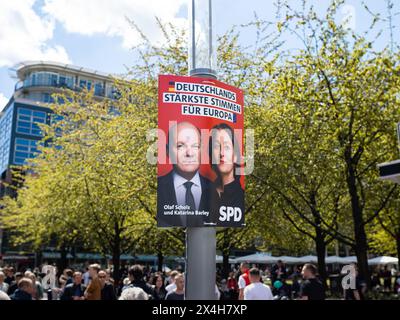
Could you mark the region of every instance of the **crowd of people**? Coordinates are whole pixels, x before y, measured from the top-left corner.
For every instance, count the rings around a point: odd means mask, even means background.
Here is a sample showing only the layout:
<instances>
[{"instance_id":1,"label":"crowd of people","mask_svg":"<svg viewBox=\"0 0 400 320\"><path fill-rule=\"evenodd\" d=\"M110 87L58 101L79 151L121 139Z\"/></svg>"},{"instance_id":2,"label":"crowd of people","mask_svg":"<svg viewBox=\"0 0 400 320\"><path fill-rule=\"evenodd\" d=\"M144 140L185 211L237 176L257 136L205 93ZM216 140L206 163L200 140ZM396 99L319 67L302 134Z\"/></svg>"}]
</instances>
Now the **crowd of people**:
<instances>
[{"instance_id":1,"label":"crowd of people","mask_svg":"<svg viewBox=\"0 0 400 320\"><path fill-rule=\"evenodd\" d=\"M156 272L150 268L139 265L136 265L120 270L120 281L115 281L112 276L112 269L102 269L99 264L91 264L85 270L75 269L66 269L57 276L52 286L48 277L38 269L17 271L11 265L0 269L0 300L148 300L185 300L185 276L181 269L167 272ZM326 287L319 278L317 267L312 264L308 264L290 269L281 261L271 267L262 270L254 266L250 267L248 263L242 263L237 270L232 270L227 278L221 278L220 270L216 273L215 300L322 300L326 299ZM382 286L384 290L392 290L396 293L400 293L400 278L398 274L392 288L392 273L385 268L380 271L373 273L371 281L373 287ZM349 288L343 291L343 298L347 300L361 300L365 298L366 287L365 282L359 276L355 265L356 274L355 287Z\"/></svg>"},{"instance_id":2,"label":"crowd of people","mask_svg":"<svg viewBox=\"0 0 400 320\"><path fill-rule=\"evenodd\" d=\"M0 300L115 300L184 300L184 275L178 271L173 271L169 273L168 278L163 272L147 273L144 267L140 265L133 265L127 272L123 272L123 278L121 282L116 283L111 275L111 270L107 269L102 269L99 264L92 264L84 272L77 270L65 269L58 278L54 287L48 287L49 283L44 283L46 274L41 274L38 269L34 272L28 270L24 272L15 272L14 267L6 267L0 270Z\"/></svg>"}]
</instances>

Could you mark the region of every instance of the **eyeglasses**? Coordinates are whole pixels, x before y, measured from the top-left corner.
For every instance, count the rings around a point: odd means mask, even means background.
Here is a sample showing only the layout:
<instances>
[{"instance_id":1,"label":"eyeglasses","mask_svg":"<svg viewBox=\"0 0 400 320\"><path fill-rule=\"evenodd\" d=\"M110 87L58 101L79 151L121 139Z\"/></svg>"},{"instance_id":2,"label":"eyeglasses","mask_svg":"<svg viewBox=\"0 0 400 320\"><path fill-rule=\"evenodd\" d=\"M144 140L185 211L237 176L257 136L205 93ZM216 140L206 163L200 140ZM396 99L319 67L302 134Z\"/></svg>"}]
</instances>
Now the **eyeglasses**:
<instances>
[{"instance_id":1,"label":"eyeglasses","mask_svg":"<svg viewBox=\"0 0 400 320\"><path fill-rule=\"evenodd\" d=\"M106 276L99 276L99 278L106 278Z\"/></svg>"}]
</instances>

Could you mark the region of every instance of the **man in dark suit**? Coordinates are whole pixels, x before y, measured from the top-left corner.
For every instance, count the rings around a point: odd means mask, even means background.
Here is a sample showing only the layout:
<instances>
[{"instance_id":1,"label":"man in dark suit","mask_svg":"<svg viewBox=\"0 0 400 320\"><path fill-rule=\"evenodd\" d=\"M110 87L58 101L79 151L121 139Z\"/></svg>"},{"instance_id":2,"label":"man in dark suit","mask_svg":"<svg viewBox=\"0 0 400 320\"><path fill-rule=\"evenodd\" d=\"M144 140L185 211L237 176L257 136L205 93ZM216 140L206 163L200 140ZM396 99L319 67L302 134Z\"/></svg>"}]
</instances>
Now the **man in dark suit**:
<instances>
[{"instance_id":1,"label":"man in dark suit","mask_svg":"<svg viewBox=\"0 0 400 320\"><path fill-rule=\"evenodd\" d=\"M82 283L82 273L80 272L75 272L73 275L73 283L66 285L62 294L60 298L60 300L84 300L84 293L86 289L86 288Z\"/></svg>"},{"instance_id":2,"label":"man in dark suit","mask_svg":"<svg viewBox=\"0 0 400 320\"><path fill-rule=\"evenodd\" d=\"M200 175L199 171L201 160L201 137L200 130L192 124L188 122L182 122L170 128L167 148L167 152L173 165L173 170L166 175L158 178L158 207L157 218L159 227L171 227L175 226L186 227L199 227L207 225L209 217L209 205L210 181L204 177Z\"/></svg>"}]
</instances>

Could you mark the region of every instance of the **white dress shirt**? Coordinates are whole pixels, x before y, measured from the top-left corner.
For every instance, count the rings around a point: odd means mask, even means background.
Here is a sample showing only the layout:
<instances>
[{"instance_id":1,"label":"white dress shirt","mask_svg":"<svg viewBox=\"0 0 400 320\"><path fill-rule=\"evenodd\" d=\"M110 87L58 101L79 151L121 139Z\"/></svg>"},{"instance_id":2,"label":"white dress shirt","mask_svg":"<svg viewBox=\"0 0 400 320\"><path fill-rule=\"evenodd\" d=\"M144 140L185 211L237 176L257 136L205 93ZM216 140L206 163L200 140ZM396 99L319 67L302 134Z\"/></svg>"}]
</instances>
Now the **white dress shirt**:
<instances>
[{"instance_id":1,"label":"white dress shirt","mask_svg":"<svg viewBox=\"0 0 400 320\"><path fill-rule=\"evenodd\" d=\"M176 197L177 203L179 205L185 205L186 203L185 199L186 193L186 188L183 183L189 182L187 180L175 172L173 174L173 179ZM202 191L201 184L200 176L198 170L194 177L190 180L188 180L194 184L191 186L191 191L193 195L195 203L196 209L197 210L199 210Z\"/></svg>"}]
</instances>

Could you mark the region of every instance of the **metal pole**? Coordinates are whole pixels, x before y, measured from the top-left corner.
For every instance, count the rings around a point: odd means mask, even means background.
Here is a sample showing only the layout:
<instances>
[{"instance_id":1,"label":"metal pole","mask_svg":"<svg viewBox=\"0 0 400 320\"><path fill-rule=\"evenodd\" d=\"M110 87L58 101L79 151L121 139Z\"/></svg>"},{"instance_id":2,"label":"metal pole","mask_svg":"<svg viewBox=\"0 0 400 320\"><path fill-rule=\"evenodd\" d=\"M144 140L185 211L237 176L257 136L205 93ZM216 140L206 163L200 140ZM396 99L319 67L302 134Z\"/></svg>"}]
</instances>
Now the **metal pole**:
<instances>
[{"instance_id":1,"label":"metal pole","mask_svg":"<svg viewBox=\"0 0 400 320\"><path fill-rule=\"evenodd\" d=\"M210 227L202 227L198 228L186 228L186 252L185 295L185 300L216 300L215 286L216 280L216 228ZM189 75L199 77L212 78L216 79L215 64L215 37L213 33L212 18L212 0L189 0L190 37L189 62Z\"/></svg>"}]
</instances>

